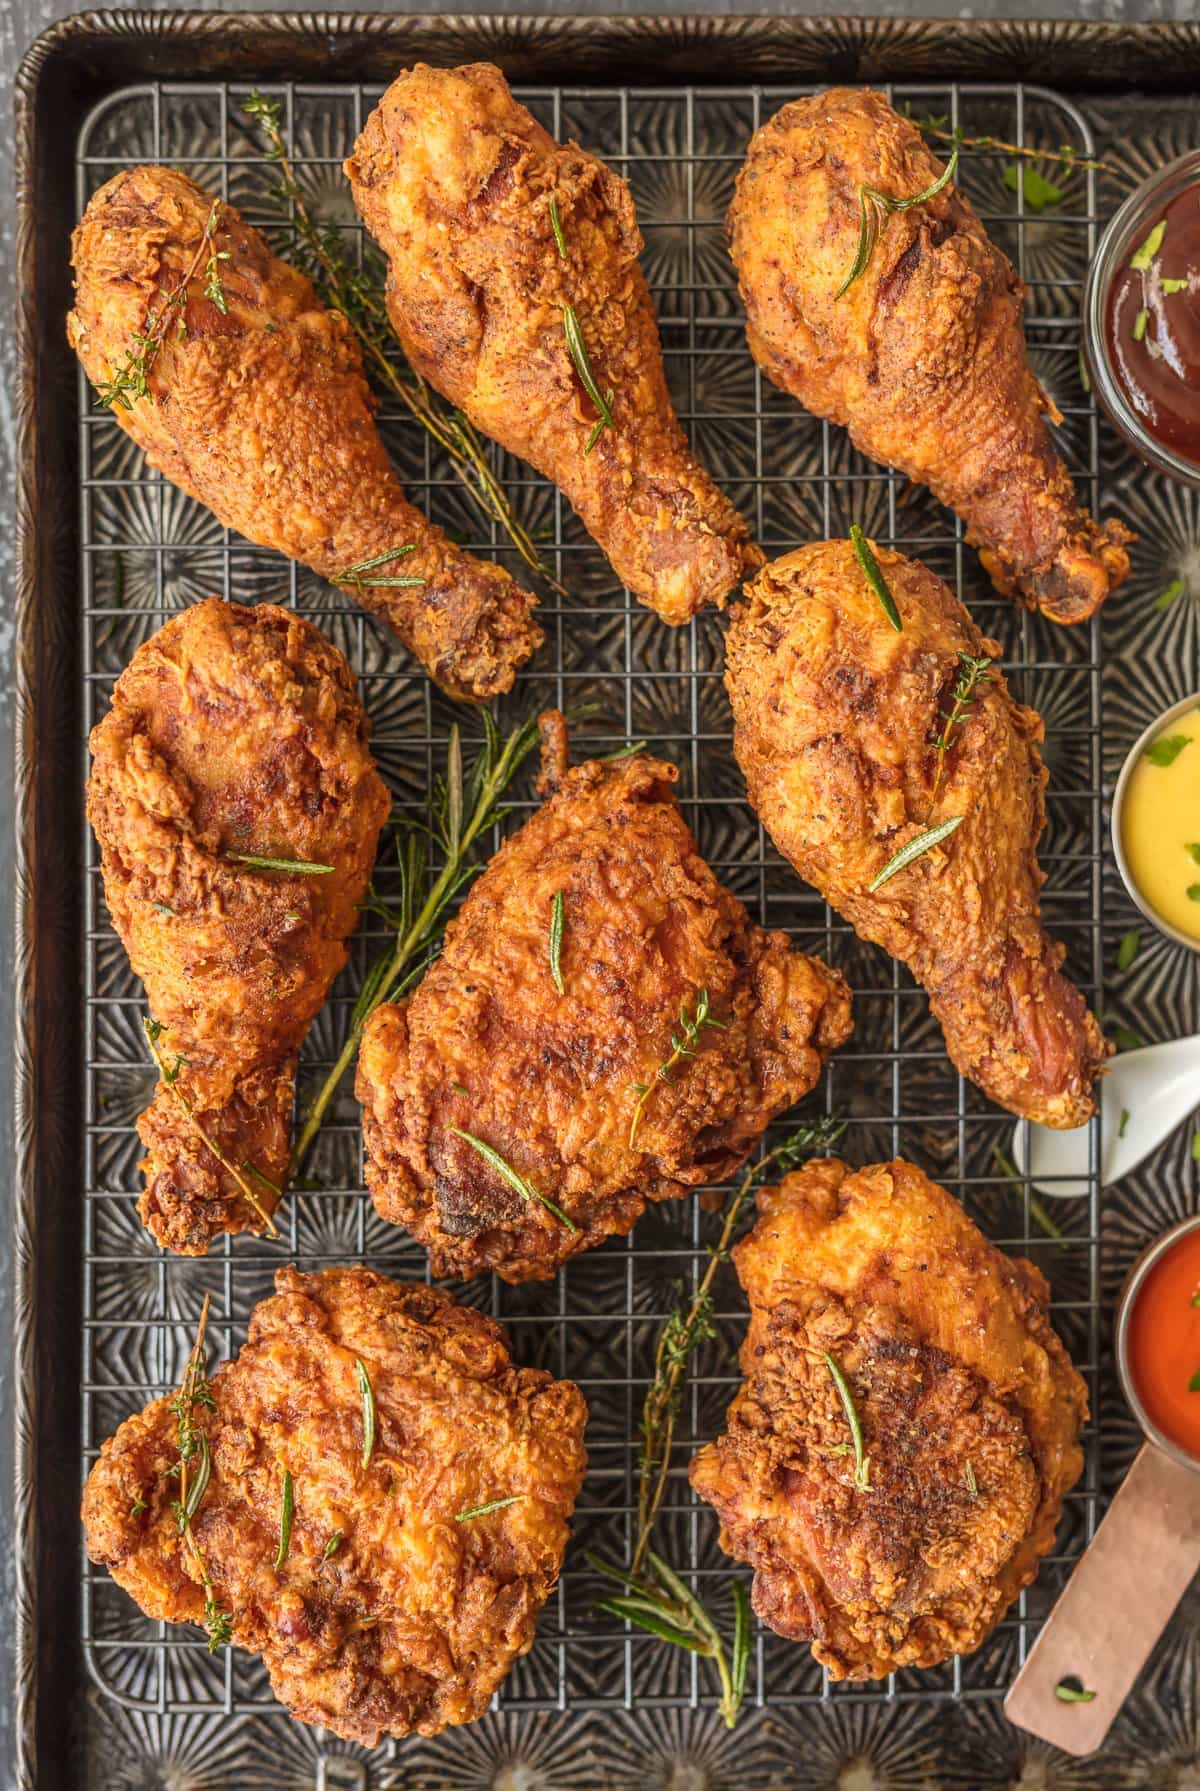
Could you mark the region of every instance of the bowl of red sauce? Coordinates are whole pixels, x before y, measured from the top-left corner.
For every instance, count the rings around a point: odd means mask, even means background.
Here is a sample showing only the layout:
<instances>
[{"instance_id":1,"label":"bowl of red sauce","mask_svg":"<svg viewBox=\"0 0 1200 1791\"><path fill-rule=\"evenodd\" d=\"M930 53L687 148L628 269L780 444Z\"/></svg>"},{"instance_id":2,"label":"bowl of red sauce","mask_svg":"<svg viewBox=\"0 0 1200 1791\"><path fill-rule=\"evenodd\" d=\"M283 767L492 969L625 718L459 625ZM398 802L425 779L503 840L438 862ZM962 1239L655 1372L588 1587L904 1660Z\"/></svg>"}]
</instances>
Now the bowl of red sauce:
<instances>
[{"instance_id":1,"label":"bowl of red sauce","mask_svg":"<svg viewBox=\"0 0 1200 1791\"><path fill-rule=\"evenodd\" d=\"M1185 483L1200 487L1200 149L1170 163L1133 190L1106 226L1089 270L1083 301L1083 336L1086 358L1095 395L1116 428L1139 455L1159 470Z\"/></svg>"},{"instance_id":2,"label":"bowl of red sauce","mask_svg":"<svg viewBox=\"0 0 1200 1791\"><path fill-rule=\"evenodd\" d=\"M1200 1468L1200 1213L1173 1226L1142 1254L1131 1272L1119 1302L1115 1328L1118 1371L1128 1401L1147 1439L1185 1466Z\"/></svg>"}]
</instances>

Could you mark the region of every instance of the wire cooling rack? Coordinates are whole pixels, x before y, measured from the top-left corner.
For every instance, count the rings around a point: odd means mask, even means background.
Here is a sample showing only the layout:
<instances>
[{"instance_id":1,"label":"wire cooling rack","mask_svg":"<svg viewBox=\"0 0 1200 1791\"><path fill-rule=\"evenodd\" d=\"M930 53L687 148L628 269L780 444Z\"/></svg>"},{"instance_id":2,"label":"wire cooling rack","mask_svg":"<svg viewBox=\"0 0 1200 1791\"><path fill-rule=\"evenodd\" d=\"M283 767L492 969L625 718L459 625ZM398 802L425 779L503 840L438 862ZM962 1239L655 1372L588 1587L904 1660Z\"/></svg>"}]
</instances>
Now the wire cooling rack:
<instances>
[{"instance_id":1,"label":"wire cooling rack","mask_svg":"<svg viewBox=\"0 0 1200 1791\"><path fill-rule=\"evenodd\" d=\"M799 88L519 89L547 128L604 156L632 182L674 399L695 445L771 554L860 525L939 571L1000 643L1013 691L1045 716L1051 772L1044 908L1077 983L1095 1001L1100 985L1100 665L1098 625L1060 630L996 597L950 515L766 384L750 359L721 223L750 134ZM629 599L554 488L496 450L494 467L571 600L543 602L547 644L498 709L502 728L547 705L595 707L574 738L576 757L639 738L680 765L682 806L710 863L759 919L843 968L855 989L856 1032L805 1107L849 1118L843 1153L860 1164L903 1152L955 1192L996 1242L1035 1258L1052 1281L1054 1320L1096 1399L1099 1285L1096 1138L1089 1195L1041 1209L1009 1165L1011 1122L951 1070L924 996L900 967L865 945L777 857L743 798L722 684L722 622L710 614L675 632ZM364 1192L358 1109L345 1089L307 1165L311 1182L280 1212L281 1242L226 1239L202 1262L160 1255L136 1219L139 1146L132 1126L154 1083L139 1031L144 999L107 920L94 842L86 840L86 1190L83 1467L126 1415L179 1382L204 1292L211 1292L210 1358L235 1352L277 1266L366 1260L401 1279L425 1276L424 1254L376 1217ZM632 1234L576 1260L552 1282L510 1289L492 1277L455 1290L508 1323L516 1361L574 1377L590 1402L589 1467L563 1580L542 1616L537 1642L497 1695L499 1712L669 1709L714 1699L706 1664L598 1616L583 1547L628 1559L637 1469L637 1420L659 1328L676 1291L702 1274L717 1226L712 1202L691 1199L654 1208ZM302 569L244 542L148 469L110 415L95 408L80 376L84 724L104 715L117 673L166 616L206 595L285 602L314 617L348 653L374 721L373 747L400 811L420 812L454 718L472 735L472 715L449 704L373 621ZM1059 442L1087 502L1102 504L1096 420L1078 368L1078 295L1096 230L1094 175L1076 166L1054 172L1063 200L1039 216L1011 148L966 148L958 179L1027 282L1030 357L1065 418ZM254 1785L310 1783L283 1764L296 1729L273 1701L258 1662L231 1650L210 1658L200 1632L152 1622L81 1556L84 1652L97 1693L89 1724L157 1718L217 1730L249 1714L268 1741ZM165 83L126 88L93 110L78 140L78 205L122 167L148 161L177 164L262 226L285 255L289 242L269 193L275 176L242 110L249 88ZM1086 1476L1070 1499L1055 1556L976 1655L865 1688L832 1685L804 1648L757 1631L748 1706L994 1698L1004 1692L1093 1522L1099 1491L1098 1437L1090 1431ZM718 1613L738 1568L718 1551L714 1516L691 1500L685 1476L692 1445L717 1433L733 1390L745 1310L732 1272L720 1270L715 1330L688 1383L659 1546ZM364 251L341 165L379 91L355 86L274 86L296 173L312 207ZM942 129L1011 145L1092 150L1086 120L1065 99L1032 86L920 86L891 94ZM415 424L384 406L380 422L411 497L467 545L521 569ZM335 1057L360 976L379 946L368 926L303 1055L301 1100ZM367 1765L341 1744L316 1757L316 1784L367 1786ZM405 1761L405 1746L390 1745L373 1762Z\"/></svg>"}]
</instances>

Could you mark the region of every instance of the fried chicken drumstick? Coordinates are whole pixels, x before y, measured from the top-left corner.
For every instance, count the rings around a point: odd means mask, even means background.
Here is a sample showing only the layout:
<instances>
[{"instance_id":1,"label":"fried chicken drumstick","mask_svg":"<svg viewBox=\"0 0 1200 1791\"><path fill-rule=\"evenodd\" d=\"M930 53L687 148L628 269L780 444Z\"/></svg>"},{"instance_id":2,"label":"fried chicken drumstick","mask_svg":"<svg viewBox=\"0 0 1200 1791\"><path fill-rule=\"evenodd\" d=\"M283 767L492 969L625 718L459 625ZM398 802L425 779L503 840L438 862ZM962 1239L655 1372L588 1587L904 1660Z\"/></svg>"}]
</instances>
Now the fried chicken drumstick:
<instances>
[{"instance_id":1,"label":"fried chicken drumstick","mask_svg":"<svg viewBox=\"0 0 1200 1791\"><path fill-rule=\"evenodd\" d=\"M510 689L515 672L543 639L531 613L535 600L503 570L463 552L405 499L379 435L357 344L345 319L323 307L308 277L273 256L259 232L175 169L143 166L117 175L93 196L72 243L77 295L67 334L95 387L113 391L112 412L158 470L213 511L224 526L309 566L386 622L451 696L479 700ZM153 316L162 340L145 373L143 394L128 361Z\"/></svg>"},{"instance_id":2,"label":"fried chicken drumstick","mask_svg":"<svg viewBox=\"0 0 1200 1791\"><path fill-rule=\"evenodd\" d=\"M954 1065L1002 1106L1047 1126L1081 1125L1093 1112L1092 1083L1109 1052L1096 1022L1061 970L1064 953L1041 929L1036 845L1045 823L1041 720L1013 699L994 660L1000 648L983 638L949 588L921 564L877 548L874 553L903 620L901 633L892 628L849 543L831 540L793 552L767 567L752 584L728 635L726 680L735 717L735 750L754 806L779 850L863 936L905 963L928 991ZM948 821L955 829L872 889L897 854ZM964 703L960 691L979 660L983 667Z\"/></svg>"},{"instance_id":3,"label":"fried chicken drumstick","mask_svg":"<svg viewBox=\"0 0 1200 1791\"><path fill-rule=\"evenodd\" d=\"M850 998L842 976L756 927L702 861L674 797L675 767L641 754L618 762L589 761L566 772L556 793L503 847L479 879L447 933L445 950L407 1001L379 1008L365 1028L356 1089L363 1106L368 1185L381 1216L404 1225L430 1249L434 1275L468 1276L490 1268L511 1281L550 1277L565 1260L611 1234L628 1232L648 1202L678 1196L699 1183L720 1180L747 1155L769 1122L815 1086L826 1055L850 1033Z\"/></svg>"},{"instance_id":4,"label":"fried chicken drumstick","mask_svg":"<svg viewBox=\"0 0 1200 1791\"><path fill-rule=\"evenodd\" d=\"M1007 258L991 243L971 206L953 183L908 209L881 208L871 191L899 202L926 194L944 171L913 123L899 116L879 93L838 88L786 105L753 138L730 211L727 228L747 315L750 350L769 377L817 416L846 426L859 450L924 485L961 516L995 586L1060 623L1080 622L1093 613L1128 572L1127 531L1116 521L1097 523L1082 509L1046 425L1062 418L1028 367L1022 327L1024 288ZM879 226L870 259L854 279L863 224Z\"/></svg>"},{"instance_id":5,"label":"fried chicken drumstick","mask_svg":"<svg viewBox=\"0 0 1200 1791\"><path fill-rule=\"evenodd\" d=\"M695 1455L691 1485L720 1515L722 1548L754 1568L753 1605L761 1620L783 1636L811 1642L814 1655L835 1679L879 1678L906 1667L929 1667L980 1646L1052 1546L1064 1499L1083 1468L1077 1437L1087 1413L1086 1389L1046 1316L1050 1290L1033 1264L1004 1257L977 1231L956 1200L904 1160L854 1171L837 1159L813 1162L759 1196L760 1220L732 1254L752 1312L740 1359L745 1379L729 1410L725 1434Z\"/></svg>"},{"instance_id":6,"label":"fried chicken drumstick","mask_svg":"<svg viewBox=\"0 0 1200 1791\"><path fill-rule=\"evenodd\" d=\"M344 657L302 617L271 605L243 609L212 597L177 616L140 647L115 687L111 711L92 732L88 815L101 849L105 895L114 925L146 990L161 1081L137 1128L147 1151L139 1212L158 1242L179 1253L203 1254L218 1233L264 1229L287 1167L294 1075L299 1047L345 958L391 801L367 748L368 725ZM280 869L243 861L245 857L283 862ZM325 869L288 870L294 862Z\"/></svg>"},{"instance_id":7,"label":"fried chicken drumstick","mask_svg":"<svg viewBox=\"0 0 1200 1791\"><path fill-rule=\"evenodd\" d=\"M274 1694L294 1716L368 1748L387 1735L432 1734L479 1717L515 1659L530 1649L539 1611L556 1583L585 1466L583 1397L572 1383L512 1367L502 1326L430 1287L397 1284L364 1267L306 1275L289 1266L276 1273L276 1294L255 1308L241 1355L204 1377L128 1419L105 1445L86 1485L82 1512L89 1552L151 1618L205 1625L213 1642L225 1637L263 1658ZM184 1418L192 1431L187 1486L207 1462L210 1476L184 1532L177 1517ZM284 1517L287 1483L291 1488L291 1525Z\"/></svg>"},{"instance_id":8,"label":"fried chicken drumstick","mask_svg":"<svg viewBox=\"0 0 1200 1791\"><path fill-rule=\"evenodd\" d=\"M721 601L762 558L749 544L747 527L692 456L669 397L652 300L636 258L643 245L627 183L574 143L559 146L514 98L498 69L481 63L446 71L418 65L395 80L370 117L346 168L360 213L390 262L387 306L411 365L488 434L560 486L626 586L670 623L682 624L703 605ZM583 340L572 352L571 331Z\"/></svg>"}]
</instances>

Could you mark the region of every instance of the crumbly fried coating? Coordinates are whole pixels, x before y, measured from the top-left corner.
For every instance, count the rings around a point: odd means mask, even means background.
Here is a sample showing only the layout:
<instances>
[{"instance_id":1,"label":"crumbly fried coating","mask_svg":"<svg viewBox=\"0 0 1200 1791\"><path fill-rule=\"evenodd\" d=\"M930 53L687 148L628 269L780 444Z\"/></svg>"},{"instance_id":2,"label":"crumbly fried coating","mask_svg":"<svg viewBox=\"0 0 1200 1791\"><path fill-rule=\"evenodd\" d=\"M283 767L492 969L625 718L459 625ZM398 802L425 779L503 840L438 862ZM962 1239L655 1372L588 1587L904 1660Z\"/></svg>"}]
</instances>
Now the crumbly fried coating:
<instances>
[{"instance_id":1,"label":"crumbly fried coating","mask_svg":"<svg viewBox=\"0 0 1200 1791\"><path fill-rule=\"evenodd\" d=\"M120 173L93 196L71 242L77 294L67 336L94 384L100 385L122 364L151 312L181 284L199 254L178 332L174 311L149 376L149 396L114 405L113 413L158 470L213 511L223 525L311 567L387 623L451 696L481 700L511 687L515 672L544 638L532 618L534 599L501 568L466 554L405 499L380 438L356 340L345 319L323 307L309 279L272 255L262 235L223 202L208 251L201 249L215 199L174 168L142 167ZM415 551L347 579L346 572L409 544ZM226 311L204 294L213 253ZM424 581L413 588L369 582L402 577Z\"/></svg>"},{"instance_id":2,"label":"crumbly fried coating","mask_svg":"<svg viewBox=\"0 0 1200 1791\"><path fill-rule=\"evenodd\" d=\"M850 1035L850 997L841 975L749 923L743 906L717 883L698 851L674 798L675 767L639 754L619 762L589 761L570 771L558 792L499 850L448 930L445 950L410 998L378 1009L364 1033L356 1089L363 1106L368 1185L381 1216L404 1225L429 1248L435 1275L467 1276L491 1268L510 1281L549 1277L569 1257L610 1235L627 1233L647 1204L722 1178L747 1155L769 1122L815 1086L826 1055ZM513 1189L454 1127L493 1149L576 1228ZM700 1028L694 1054L672 1062L669 1081L655 1075L706 992L713 1024ZM562 894L561 995L553 978L549 935L558 894ZM639 1085L649 1090L634 1127Z\"/></svg>"},{"instance_id":3,"label":"crumbly fried coating","mask_svg":"<svg viewBox=\"0 0 1200 1791\"><path fill-rule=\"evenodd\" d=\"M750 350L769 377L818 416L846 426L859 450L924 485L961 516L996 587L1061 623L1079 622L1091 615L1128 572L1128 531L1116 520L1097 524L1077 502L1069 473L1054 448L1046 422L1063 419L1028 367L1022 325L1024 288L1007 258L990 242L977 216L953 182L924 204L882 217L869 265L839 297L859 247L863 185L899 199L924 193L944 170L914 124L897 114L879 93L843 87L787 104L753 137L729 213L728 232L746 311Z\"/></svg>"},{"instance_id":4,"label":"crumbly fried coating","mask_svg":"<svg viewBox=\"0 0 1200 1791\"><path fill-rule=\"evenodd\" d=\"M531 1647L538 1612L556 1583L584 1470L585 1400L572 1383L512 1366L502 1326L429 1286L397 1284L362 1266L306 1275L289 1266L276 1273L276 1294L255 1308L244 1348L210 1377L212 1407L195 1406L195 1425L208 1439L212 1475L191 1524L220 1606L231 1614L233 1641L263 1658L274 1694L296 1718L371 1748L385 1735L432 1734L479 1717L515 1659ZM175 1521L177 1422L168 1399L159 1399L131 1418L105 1444L85 1488L82 1513L89 1553L152 1618L200 1624L206 1603L195 1560ZM284 1472L293 1475L294 1516L286 1559L278 1569ZM361 1361L372 1389L376 1440L365 1470ZM516 1501L488 1514L459 1519L502 1498Z\"/></svg>"},{"instance_id":5,"label":"crumbly fried coating","mask_svg":"<svg viewBox=\"0 0 1200 1791\"><path fill-rule=\"evenodd\" d=\"M307 620L277 606L238 607L212 597L175 617L140 647L115 687L111 710L92 732L87 809L99 844L108 910L162 1031L158 1046L168 1070L183 1058L173 1089L162 1082L137 1127L146 1151L140 1213L158 1242L180 1253L202 1254L218 1233L262 1229L246 1185L263 1211L274 1210L287 1159L295 1066L300 1045L345 959L391 801L367 748L369 726L344 657ZM299 874L255 868L232 858L235 853L333 866L330 874ZM208 1142L241 1174L241 1182L224 1168Z\"/></svg>"},{"instance_id":6,"label":"crumbly fried coating","mask_svg":"<svg viewBox=\"0 0 1200 1791\"><path fill-rule=\"evenodd\" d=\"M419 64L394 81L369 119L346 168L359 210L390 262L388 301L392 321L412 365L492 437L560 485L624 584L670 623L682 624L704 604L720 602L761 559L742 520L691 453L668 394L653 304L637 259L643 244L627 182L576 144L559 145L512 96L499 69L484 63L444 71ZM595 384L611 406L614 422L587 446L599 414L572 360L564 327L564 305L574 306ZM562 231L561 249L555 236L552 202Z\"/></svg>"},{"instance_id":7,"label":"crumbly fried coating","mask_svg":"<svg viewBox=\"0 0 1200 1791\"><path fill-rule=\"evenodd\" d=\"M1078 1435L1087 1413L1087 1390L1047 1318L1048 1287L1033 1264L1003 1257L978 1231L952 1196L902 1160L858 1170L830 1158L810 1164L759 1196L760 1220L733 1255L752 1313L740 1359L745 1381L730 1407L725 1434L694 1456L690 1482L721 1518L721 1547L754 1567L753 1603L758 1616L781 1635L811 1642L814 1656L836 1678L878 1678L905 1667L928 1667L977 1647L1037 1572L1038 1561L1052 1546L1064 1498L1083 1470ZM844 1404L825 1356L843 1373L860 1424L867 1465L859 1476Z\"/></svg>"},{"instance_id":8,"label":"crumbly fried coating","mask_svg":"<svg viewBox=\"0 0 1200 1791\"><path fill-rule=\"evenodd\" d=\"M1109 1052L1094 1018L1061 969L1065 951L1041 929L1036 845L1045 823L1041 720L1014 700L995 665L952 730L941 769L935 743L945 730L964 654L998 656L949 588L923 565L876 546L874 552L903 619L902 633L891 628L847 541L813 544L772 563L753 582L728 635L726 680L735 717L735 749L755 808L780 851L859 932L907 965L928 991L954 1065L1003 1107L1049 1126L1081 1125L1095 1110L1091 1087ZM901 848L953 817L965 817L955 831L872 893L868 887Z\"/></svg>"}]
</instances>

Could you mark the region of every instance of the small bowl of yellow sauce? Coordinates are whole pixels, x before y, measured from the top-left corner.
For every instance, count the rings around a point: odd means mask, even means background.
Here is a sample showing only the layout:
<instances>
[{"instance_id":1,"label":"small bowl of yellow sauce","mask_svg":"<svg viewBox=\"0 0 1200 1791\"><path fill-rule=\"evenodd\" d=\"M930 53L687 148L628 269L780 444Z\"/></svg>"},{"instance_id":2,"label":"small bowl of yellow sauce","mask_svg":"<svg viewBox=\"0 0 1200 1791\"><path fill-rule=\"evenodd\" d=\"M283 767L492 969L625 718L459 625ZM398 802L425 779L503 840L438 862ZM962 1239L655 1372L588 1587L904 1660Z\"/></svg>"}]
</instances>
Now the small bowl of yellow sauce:
<instances>
[{"instance_id":1,"label":"small bowl of yellow sauce","mask_svg":"<svg viewBox=\"0 0 1200 1791\"><path fill-rule=\"evenodd\" d=\"M1200 952L1200 692L1169 709L1145 730L1129 753L1116 786L1112 813L1113 842L1118 866L1128 891L1146 917L1169 938Z\"/></svg>"}]
</instances>

